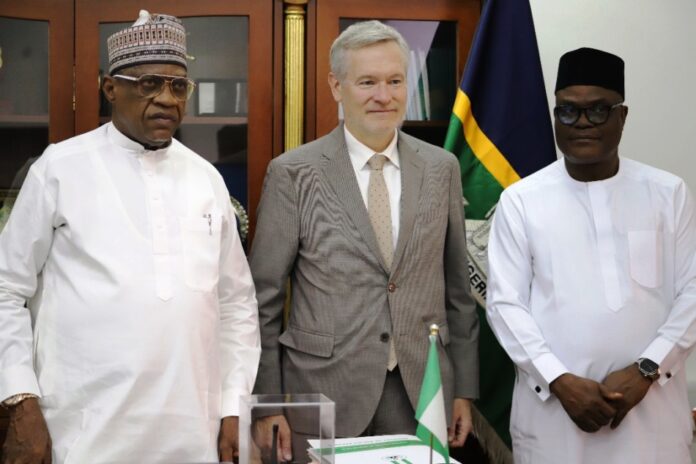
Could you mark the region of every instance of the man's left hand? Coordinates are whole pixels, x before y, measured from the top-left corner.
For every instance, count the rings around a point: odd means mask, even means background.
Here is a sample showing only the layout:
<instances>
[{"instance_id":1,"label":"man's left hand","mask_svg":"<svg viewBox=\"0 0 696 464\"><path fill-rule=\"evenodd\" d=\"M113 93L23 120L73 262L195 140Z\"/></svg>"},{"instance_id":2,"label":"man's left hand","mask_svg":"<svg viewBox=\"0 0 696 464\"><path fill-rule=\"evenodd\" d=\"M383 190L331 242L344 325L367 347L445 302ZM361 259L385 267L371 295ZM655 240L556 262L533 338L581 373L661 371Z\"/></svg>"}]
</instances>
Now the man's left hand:
<instances>
[{"instance_id":1,"label":"man's left hand","mask_svg":"<svg viewBox=\"0 0 696 464\"><path fill-rule=\"evenodd\" d=\"M613 402L617 411L610 425L612 429L617 428L628 412L642 400L647 393L652 383L652 380L643 376L640 372L636 364L631 364L625 368L611 373L606 377L602 383L611 390L622 393L623 397Z\"/></svg>"},{"instance_id":2,"label":"man's left hand","mask_svg":"<svg viewBox=\"0 0 696 464\"><path fill-rule=\"evenodd\" d=\"M220 461L225 462L237 462L239 454L239 418L236 416L229 416L222 419L218 440L218 450Z\"/></svg>"},{"instance_id":3,"label":"man's left hand","mask_svg":"<svg viewBox=\"0 0 696 464\"><path fill-rule=\"evenodd\" d=\"M471 408L471 402L469 399L459 398L455 398L453 404L452 422L448 429L448 441L450 447L462 447L464 444L468 435L473 430Z\"/></svg>"}]
</instances>

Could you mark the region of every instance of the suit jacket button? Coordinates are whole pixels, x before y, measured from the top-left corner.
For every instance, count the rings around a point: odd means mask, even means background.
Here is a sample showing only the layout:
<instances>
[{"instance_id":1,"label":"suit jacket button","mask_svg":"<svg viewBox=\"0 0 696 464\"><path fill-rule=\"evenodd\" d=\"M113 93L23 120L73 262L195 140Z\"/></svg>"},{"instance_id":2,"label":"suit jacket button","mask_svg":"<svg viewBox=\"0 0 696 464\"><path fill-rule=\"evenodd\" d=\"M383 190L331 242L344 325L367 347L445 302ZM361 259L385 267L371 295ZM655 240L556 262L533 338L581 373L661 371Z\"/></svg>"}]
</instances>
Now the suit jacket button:
<instances>
[{"instance_id":1,"label":"suit jacket button","mask_svg":"<svg viewBox=\"0 0 696 464\"><path fill-rule=\"evenodd\" d=\"M387 285L388 292L392 293L395 292L395 291L397 287L395 283L391 282Z\"/></svg>"},{"instance_id":2,"label":"suit jacket button","mask_svg":"<svg viewBox=\"0 0 696 464\"><path fill-rule=\"evenodd\" d=\"M385 343L389 341L390 337L390 335L389 334L385 332L380 335L380 341Z\"/></svg>"},{"instance_id":3,"label":"suit jacket button","mask_svg":"<svg viewBox=\"0 0 696 464\"><path fill-rule=\"evenodd\" d=\"M541 392L541 388L540 386L536 386L535 389L536 392L539 393Z\"/></svg>"}]
</instances>

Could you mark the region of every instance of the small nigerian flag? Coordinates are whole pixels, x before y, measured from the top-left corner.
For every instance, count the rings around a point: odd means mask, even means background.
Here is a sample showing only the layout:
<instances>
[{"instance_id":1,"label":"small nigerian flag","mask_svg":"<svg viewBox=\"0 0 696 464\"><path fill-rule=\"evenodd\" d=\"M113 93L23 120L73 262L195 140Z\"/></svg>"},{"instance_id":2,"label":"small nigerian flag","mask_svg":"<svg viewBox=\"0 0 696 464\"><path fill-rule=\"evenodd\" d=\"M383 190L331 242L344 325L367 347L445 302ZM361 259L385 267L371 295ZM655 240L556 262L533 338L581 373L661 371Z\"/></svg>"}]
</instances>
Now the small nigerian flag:
<instances>
[{"instance_id":1,"label":"small nigerian flag","mask_svg":"<svg viewBox=\"0 0 696 464\"><path fill-rule=\"evenodd\" d=\"M438 326L433 324L430 333L430 347L426 367L415 417L418 423L416 434L419 439L430 446L432 436L432 447L444 457L447 464L449 464L449 457L447 429L444 399L437 348Z\"/></svg>"}]
</instances>

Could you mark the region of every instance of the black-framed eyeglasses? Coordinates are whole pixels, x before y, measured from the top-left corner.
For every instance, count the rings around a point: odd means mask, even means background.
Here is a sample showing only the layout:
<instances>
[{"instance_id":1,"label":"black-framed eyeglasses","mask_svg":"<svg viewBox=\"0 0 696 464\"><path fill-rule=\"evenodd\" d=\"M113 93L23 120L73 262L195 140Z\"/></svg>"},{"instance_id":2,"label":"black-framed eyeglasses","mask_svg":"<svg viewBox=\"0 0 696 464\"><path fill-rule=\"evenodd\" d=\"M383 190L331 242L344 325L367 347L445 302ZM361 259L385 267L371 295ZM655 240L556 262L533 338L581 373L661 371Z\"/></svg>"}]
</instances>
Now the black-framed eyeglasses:
<instances>
[{"instance_id":1,"label":"black-framed eyeglasses","mask_svg":"<svg viewBox=\"0 0 696 464\"><path fill-rule=\"evenodd\" d=\"M573 125L579 120L580 116L584 113L586 119L591 123L595 125L600 125L605 123L608 119L612 110L623 105L623 101L612 105L602 104L598 104L588 107L581 108L571 104L567 104L559 105L554 108L554 113L559 122L569 126Z\"/></svg>"},{"instance_id":2,"label":"black-framed eyeglasses","mask_svg":"<svg viewBox=\"0 0 696 464\"><path fill-rule=\"evenodd\" d=\"M138 92L143 98L153 98L159 95L163 92L165 84L168 84L172 94L178 101L187 101L195 89L195 83L190 79L184 77L155 74L144 74L138 77L116 74L111 77L134 82Z\"/></svg>"}]
</instances>

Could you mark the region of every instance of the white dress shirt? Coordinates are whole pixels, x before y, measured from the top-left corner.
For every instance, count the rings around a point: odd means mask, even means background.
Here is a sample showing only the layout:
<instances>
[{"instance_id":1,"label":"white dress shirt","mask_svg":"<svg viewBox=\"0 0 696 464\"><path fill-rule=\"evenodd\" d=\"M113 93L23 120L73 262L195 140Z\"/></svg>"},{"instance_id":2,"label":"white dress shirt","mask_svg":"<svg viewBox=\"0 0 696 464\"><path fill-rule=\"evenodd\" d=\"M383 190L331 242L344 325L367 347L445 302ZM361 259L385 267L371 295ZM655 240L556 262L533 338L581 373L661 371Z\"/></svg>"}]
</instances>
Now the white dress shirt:
<instances>
[{"instance_id":1,"label":"white dress shirt","mask_svg":"<svg viewBox=\"0 0 696 464\"><path fill-rule=\"evenodd\" d=\"M110 123L95 130L49 147L31 168L0 240L0 399L25 391L42 395L40 403L52 437L54 462L217 462L217 435L221 417L239 414L239 397L252 391L260 353L257 307L253 283L235 225L235 218L223 180L213 166L175 140L166 148L150 151L124 136Z\"/></svg>"},{"instance_id":2,"label":"white dress shirt","mask_svg":"<svg viewBox=\"0 0 696 464\"><path fill-rule=\"evenodd\" d=\"M399 156L397 146L399 132L395 130L394 137L382 154L387 157L389 161L383 165L383 174L389 195L392 223L393 248L396 248L399 229L401 190L401 176L399 164ZM371 170L367 162L376 152L357 140L344 125L345 138L350 158L366 208L368 207L368 191L370 174Z\"/></svg>"},{"instance_id":3,"label":"white dress shirt","mask_svg":"<svg viewBox=\"0 0 696 464\"><path fill-rule=\"evenodd\" d=\"M489 243L488 319L498 339L519 368L510 423L516 463L688 463L692 425L683 364L696 339L696 219L692 197L682 180L673 175L622 157L619 172L610 179L594 182L579 182L569 177L563 159L505 189L497 206ZM649 358L661 365L662 375L652 386L643 400L630 411L617 430L604 427L592 435L581 431L569 418L557 398L550 393L548 384L566 372L601 382L609 373L635 363L641 357Z\"/></svg>"}]
</instances>

